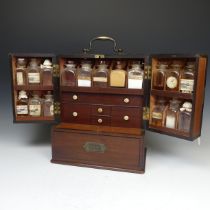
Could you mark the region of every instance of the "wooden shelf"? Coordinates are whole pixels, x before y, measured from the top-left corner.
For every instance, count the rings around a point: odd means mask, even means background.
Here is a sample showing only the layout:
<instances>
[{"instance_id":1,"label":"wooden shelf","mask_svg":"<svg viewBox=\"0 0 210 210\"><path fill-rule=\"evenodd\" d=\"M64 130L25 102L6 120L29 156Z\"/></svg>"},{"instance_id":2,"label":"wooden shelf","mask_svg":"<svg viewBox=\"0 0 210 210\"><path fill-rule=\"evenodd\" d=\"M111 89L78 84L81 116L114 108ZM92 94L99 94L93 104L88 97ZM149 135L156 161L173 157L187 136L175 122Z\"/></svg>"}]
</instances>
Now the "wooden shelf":
<instances>
[{"instance_id":1,"label":"wooden shelf","mask_svg":"<svg viewBox=\"0 0 210 210\"><path fill-rule=\"evenodd\" d=\"M49 86L35 85L28 85L20 86L16 85L14 86L15 90L19 90L17 91L22 90L27 90L25 91L29 90L27 91L33 90L35 91L38 90L36 91L41 90L39 91L44 90L53 90L53 86Z\"/></svg>"},{"instance_id":2,"label":"wooden shelf","mask_svg":"<svg viewBox=\"0 0 210 210\"><path fill-rule=\"evenodd\" d=\"M48 121L53 121L51 122L55 121L55 120L54 116L48 116L50 117L42 116L37 117L27 116L16 116L16 122L38 122L45 121L43 122Z\"/></svg>"}]
</instances>

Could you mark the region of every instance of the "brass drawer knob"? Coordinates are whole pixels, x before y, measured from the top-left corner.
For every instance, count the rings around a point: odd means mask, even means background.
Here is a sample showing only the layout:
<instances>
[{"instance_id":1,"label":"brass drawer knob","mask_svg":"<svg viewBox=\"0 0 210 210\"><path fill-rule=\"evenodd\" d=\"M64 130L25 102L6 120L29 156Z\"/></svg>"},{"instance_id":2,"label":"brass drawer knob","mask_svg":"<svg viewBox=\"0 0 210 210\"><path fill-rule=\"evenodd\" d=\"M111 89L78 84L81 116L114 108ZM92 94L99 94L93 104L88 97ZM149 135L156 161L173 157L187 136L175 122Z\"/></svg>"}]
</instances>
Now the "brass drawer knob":
<instances>
[{"instance_id":1,"label":"brass drawer knob","mask_svg":"<svg viewBox=\"0 0 210 210\"><path fill-rule=\"evenodd\" d=\"M98 123L102 124L101 123L104 121L102 119L98 119Z\"/></svg>"},{"instance_id":2,"label":"brass drawer knob","mask_svg":"<svg viewBox=\"0 0 210 210\"><path fill-rule=\"evenodd\" d=\"M129 98L124 98L124 102L127 103L131 102L130 101Z\"/></svg>"},{"instance_id":3,"label":"brass drawer knob","mask_svg":"<svg viewBox=\"0 0 210 210\"><path fill-rule=\"evenodd\" d=\"M74 112L72 113L73 117L77 117L78 115L78 113L76 112Z\"/></svg>"},{"instance_id":4,"label":"brass drawer knob","mask_svg":"<svg viewBox=\"0 0 210 210\"><path fill-rule=\"evenodd\" d=\"M98 108L98 113L102 113L103 111L103 109L102 108Z\"/></svg>"},{"instance_id":5,"label":"brass drawer knob","mask_svg":"<svg viewBox=\"0 0 210 210\"><path fill-rule=\"evenodd\" d=\"M73 100L77 100L78 98L78 96L77 95L73 95L72 99L73 97Z\"/></svg>"},{"instance_id":6,"label":"brass drawer knob","mask_svg":"<svg viewBox=\"0 0 210 210\"><path fill-rule=\"evenodd\" d=\"M123 120L124 119L126 121L130 120L129 119L129 116L124 116Z\"/></svg>"}]
</instances>

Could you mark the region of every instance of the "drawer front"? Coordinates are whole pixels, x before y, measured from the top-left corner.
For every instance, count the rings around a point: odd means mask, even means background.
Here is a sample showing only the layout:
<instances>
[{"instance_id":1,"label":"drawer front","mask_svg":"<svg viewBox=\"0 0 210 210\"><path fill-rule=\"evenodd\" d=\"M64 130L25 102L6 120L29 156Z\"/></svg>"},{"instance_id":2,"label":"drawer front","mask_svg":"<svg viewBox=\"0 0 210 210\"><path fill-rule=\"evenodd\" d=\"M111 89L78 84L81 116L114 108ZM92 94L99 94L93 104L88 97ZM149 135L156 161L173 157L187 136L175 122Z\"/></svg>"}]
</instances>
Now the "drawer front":
<instances>
[{"instance_id":1,"label":"drawer front","mask_svg":"<svg viewBox=\"0 0 210 210\"><path fill-rule=\"evenodd\" d=\"M65 102L76 103L74 104L81 103L92 103L92 99L94 95L93 94L83 93L73 93L69 92L71 93L63 93L61 96L61 101L65 103Z\"/></svg>"},{"instance_id":2,"label":"drawer front","mask_svg":"<svg viewBox=\"0 0 210 210\"><path fill-rule=\"evenodd\" d=\"M142 124L141 125L142 119L142 111L140 108L120 107L113 107L112 109L112 113L111 126L122 127L132 127L141 128Z\"/></svg>"},{"instance_id":3,"label":"drawer front","mask_svg":"<svg viewBox=\"0 0 210 210\"><path fill-rule=\"evenodd\" d=\"M105 115L110 116L111 111L111 107L110 106L98 105L92 105L92 114L95 115Z\"/></svg>"},{"instance_id":4,"label":"drawer front","mask_svg":"<svg viewBox=\"0 0 210 210\"><path fill-rule=\"evenodd\" d=\"M143 139L131 138L117 137L102 135L96 135L80 133L60 132L54 132L53 135L52 146L52 150L53 160L57 160L70 162L87 163L97 165L112 166L116 166L139 167L141 159L139 155L144 154Z\"/></svg>"},{"instance_id":5,"label":"drawer front","mask_svg":"<svg viewBox=\"0 0 210 210\"><path fill-rule=\"evenodd\" d=\"M109 126L110 126L110 120L111 120L110 116L103 116L97 115L99 116L92 116L92 124L94 125Z\"/></svg>"},{"instance_id":6,"label":"drawer front","mask_svg":"<svg viewBox=\"0 0 210 210\"><path fill-rule=\"evenodd\" d=\"M63 122L77 123L88 124L90 123L91 111L91 107L90 105L78 104L67 103L63 103L61 109L61 118Z\"/></svg>"}]
</instances>

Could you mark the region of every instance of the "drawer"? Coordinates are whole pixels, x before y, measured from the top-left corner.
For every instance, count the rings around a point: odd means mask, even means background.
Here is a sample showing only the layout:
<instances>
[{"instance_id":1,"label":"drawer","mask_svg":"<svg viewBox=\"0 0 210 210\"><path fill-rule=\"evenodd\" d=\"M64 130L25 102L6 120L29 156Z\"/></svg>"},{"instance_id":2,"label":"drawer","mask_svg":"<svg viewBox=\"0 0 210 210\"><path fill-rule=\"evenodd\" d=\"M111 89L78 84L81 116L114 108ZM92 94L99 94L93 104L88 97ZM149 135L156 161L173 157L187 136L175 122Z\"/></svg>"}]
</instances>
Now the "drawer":
<instances>
[{"instance_id":1,"label":"drawer","mask_svg":"<svg viewBox=\"0 0 210 210\"><path fill-rule=\"evenodd\" d=\"M112 112L111 117L112 115L111 122L111 126L120 127L128 127L141 128L142 126L142 109L138 108L128 107L112 107Z\"/></svg>"},{"instance_id":2,"label":"drawer","mask_svg":"<svg viewBox=\"0 0 210 210\"><path fill-rule=\"evenodd\" d=\"M61 109L61 121L65 122L76 123L85 123L89 124L90 123L91 111L91 107L90 105L78 104L67 103L63 103Z\"/></svg>"},{"instance_id":3,"label":"drawer","mask_svg":"<svg viewBox=\"0 0 210 210\"><path fill-rule=\"evenodd\" d=\"M98 105L92 105L92 114L95 115L108 115L109 116L111 112L111 107L110 106Z\"/></svg>"},{"instance_id":4,"label":"drawer","mask_svg":"<svg viewBox=\"0 0 210 210\"><path fill-rule=\"evenodd\" d=\"M92 116L92 123L93 125L97 125L110 126L110 120L111 120L110 116L102 116L98 115L96 116Z\"/></svg>"},{"instance_id":5,"label":"drawer","mask_svg":"<svg viewBox=\"0 0 210 210\"><path fill-rule=\"evenodd\" d=\"M76 103L88 103L91 102L90 103L93 101L90 101L91 99L94 94L82 93L75 93L69 92L71 93L62 93L61 97L61 101L65 103L65 102Z\"/></svg>"},{"instance_id":6,"label":"drawer","mask_svg":"<svg viewBox=\"0 0 210 210\"><path fill-rule=\"evenodd\" d=\"M52 131L52 161L62 161L66 163L91 164L97 166L103 166L132 168L132 167L136 168L140 167L143 163L144 155L144 148L143 141L142 137L138 138L132 138L107 135L95 134L84 133L77 131L72 131L70 130L66 131Z\"/></svg>"}]
</instances>

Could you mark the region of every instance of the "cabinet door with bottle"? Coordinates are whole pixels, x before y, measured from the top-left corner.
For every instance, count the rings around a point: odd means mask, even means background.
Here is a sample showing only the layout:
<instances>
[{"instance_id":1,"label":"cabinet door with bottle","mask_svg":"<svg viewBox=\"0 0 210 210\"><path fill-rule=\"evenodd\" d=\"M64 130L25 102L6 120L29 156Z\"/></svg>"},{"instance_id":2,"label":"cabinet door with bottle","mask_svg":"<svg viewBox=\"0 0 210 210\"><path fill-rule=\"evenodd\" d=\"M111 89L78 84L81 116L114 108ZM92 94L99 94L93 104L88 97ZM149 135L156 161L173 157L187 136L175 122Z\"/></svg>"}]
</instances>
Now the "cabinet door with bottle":
<instances>
[{"instance_id":1,"label":"cabinet door with bottle","mask_svg":"<svg viewBox=\"0 0 210 210\"><path fill-rule=\"evenodd\" d=\"M10 57L11 66L12 74L12 88L13 106L14 122L53 122L56 120L56 116L57 110L54 105L58 98L58 91L56 91L59 86L55 67L56 59L54 55L50 54L11 54Z\"/></svg>"},{"instance_id":2,"label":"cabinet door with bottle","mask_svg":"<svg viewBox=\"0 0 210 210\"><path fill-rule=\"evenodd\" d=\"M193 140L201 136L201 132L202 114L203 110L204 98L205 84L207 61L207 57L200 55L153 55L150 60L151 62L151 82L150 97L148 101L150 113L149 114L149 118L148 129L158 132L189 140Z\"/></svg>"}]
</instances>

